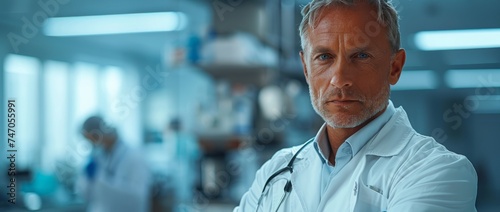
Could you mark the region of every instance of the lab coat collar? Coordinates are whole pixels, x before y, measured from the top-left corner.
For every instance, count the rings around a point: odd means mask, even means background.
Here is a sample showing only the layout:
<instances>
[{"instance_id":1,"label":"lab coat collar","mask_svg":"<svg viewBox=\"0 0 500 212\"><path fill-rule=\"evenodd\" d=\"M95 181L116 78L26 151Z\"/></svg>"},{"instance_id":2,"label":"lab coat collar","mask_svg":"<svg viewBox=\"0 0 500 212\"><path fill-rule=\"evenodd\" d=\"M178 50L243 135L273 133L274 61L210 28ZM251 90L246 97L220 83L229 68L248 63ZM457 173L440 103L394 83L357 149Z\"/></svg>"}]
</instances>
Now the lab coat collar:
<instances>
[{"instance_id":1,"label":"lab coat collar","mask_svg":"<svg viewBox=\"0 0 500 212\"><path fill-rule=\"evenodd\" d=\"M396 110L393 105L392 101L389 100L385 110L382 114L371 121L365 126L349 137L345 141L340 147L341 148L347 144L351 149L351 156L355 156L366 143L377 134L390 119L394 114ZM328 161L328 157L331 151L327 136L326 129L326 124L325 122L316 135L313 146L318 155L324 163Z\"/></svg>"},{"instance_id":2,"label":"lab coat collar","mask_svg":"<svg viewBox=\"0 0 500 212\"><path fill-rule=\"evenodd\" d=\"M402 107L397 107L395 114L391 118L384 126L366 146L367 150L367 155L383 156L393 156L399 154L407 144L412 135L413 129L410 123L407 115L405 111Z\"/></svg>"},{"instance_id":3,"label":"lab coat collar","mask_svg":"<svg viewBox=\"0 0 500 212\"><path fill-rule=\"evenodd\" d=\"M410 123L407 115L402 106L396 108L394 113L390 119L384 125L380 130L369 142L365 147L369 149L368 154L380 156L392 156L398 154L406 145L405 141L409 139L408 135L413 131L413 129ZM307 147L297 155L297 159L302 159L307 156L308 152L311 148ZM302 146L303 145L299 145L292 148L292 155L295 155ZM310 139L316 139L320 134L324 132L325 125L323 125L318 132L316 136ZM390 107L393 107L391 101L389 101ZM402 138L407 138L404 140L399 140ZM311 146L315 146L312 143Z\"/></svg>"},{"instance_id":4,"label":"lab coat collar","mask_svg":"<svg viewBox=\"0 0 500 212\"><path fill-rule=\"evenodd\" d=\"M315 139L314 137L310 139L303 144L301 145L295 146L291 149L292 153L291 157L290 158L294 156L292 155L295 155L303 145L308 145L310 146L306 147L297 155L296 160L296 161L309 157L308 154L309 150L314 148L313 145L314 145L313 143L314 141L310 143L308 142Z\"/></svg>"},{"instance_id":5,"label":"lab coat collar","mask_svg":"<svg viewBox=\"0 0 500 212\"><path fill-rule=\"evenodd\" d=\"M389 120L375 136L365 146L366 149L368 147L367 154L371 155L382 156L393 156L399 154L406 145L408 140L410 139L409 135L410 136L413 129L410 123L407 115L405 111L402 107L397 107L393 116ZM297 161L308 157L309 151L314 150L312 144L309 145L312 147L307 147L303 150L297 155ZM292 155L296 154L302 145L292 147Z\"/></svg>"}]
</instances>

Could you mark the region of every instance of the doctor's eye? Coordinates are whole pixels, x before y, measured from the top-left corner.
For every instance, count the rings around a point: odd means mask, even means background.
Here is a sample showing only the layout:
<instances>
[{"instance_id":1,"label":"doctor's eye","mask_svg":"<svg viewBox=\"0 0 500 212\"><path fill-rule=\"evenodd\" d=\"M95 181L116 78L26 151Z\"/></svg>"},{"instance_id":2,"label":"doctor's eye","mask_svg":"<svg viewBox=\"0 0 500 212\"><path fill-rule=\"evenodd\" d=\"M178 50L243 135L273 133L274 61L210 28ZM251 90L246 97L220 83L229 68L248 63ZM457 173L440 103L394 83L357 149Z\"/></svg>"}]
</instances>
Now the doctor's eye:
<instances>
[{"instance_id":1,"label":"doctor's eye","mask_svg":"<svg viewBox=\"0 0 500 212\"><path fill-rule=\"evenodd\" d=\"M328 54L321 54L316 58L320 60L320 61L324 61L332 58L332 56Z\"/></svg>"},{"instance_id":2,"label":"doctor's eye","mask_svg":"<svg viewBox=\"0 0 500 212\"><path fill-rule=\"evenodd\" d=\"M354 57L360 59L367 59L371 56L367 53L363 52L360 52L356 54L355 53Z\"/></svg>"}]
</instances>

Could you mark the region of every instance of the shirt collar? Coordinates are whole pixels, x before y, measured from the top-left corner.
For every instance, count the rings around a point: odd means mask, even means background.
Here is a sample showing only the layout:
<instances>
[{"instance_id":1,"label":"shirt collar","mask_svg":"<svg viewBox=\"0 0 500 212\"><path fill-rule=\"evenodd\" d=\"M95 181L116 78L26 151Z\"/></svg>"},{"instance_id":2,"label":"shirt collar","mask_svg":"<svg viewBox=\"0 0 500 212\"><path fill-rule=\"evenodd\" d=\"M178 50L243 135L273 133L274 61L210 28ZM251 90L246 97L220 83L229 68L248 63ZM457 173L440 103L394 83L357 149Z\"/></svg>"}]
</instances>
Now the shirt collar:
<instances>
[{"instance_id":1,"label":"shirt collar","mask_svg":"<svg viewBox=\"0 0 500 212\"><path fill-rule=\"evenodd\" d=\"M328 157L330 150L330 145L327 138L326 127L326 123L324 123L316 135L313 144L315 149L323 163L325 163L327 160L328 162Z\"/></svg>"},{"instance_id":2,"label":"shirt collar","mask_svg":"<svg viewBox=\"0 0 500 212\"><path fill-rule=\"evenodd\" d=\"M345 144L351 146L352 156L356 155L363 146L373 137L377 134L380 130L389 120L393 116L396 111L391 100L389 100L388 105L386 109L380 116L373 120L357 132L346 139ZM323 162L328 161L328 157L331 150L330 145L328 141L326 130L326 123L322 125L315 137L314 144L315 149L318 154Z\"/></svg>"}]
</instances>

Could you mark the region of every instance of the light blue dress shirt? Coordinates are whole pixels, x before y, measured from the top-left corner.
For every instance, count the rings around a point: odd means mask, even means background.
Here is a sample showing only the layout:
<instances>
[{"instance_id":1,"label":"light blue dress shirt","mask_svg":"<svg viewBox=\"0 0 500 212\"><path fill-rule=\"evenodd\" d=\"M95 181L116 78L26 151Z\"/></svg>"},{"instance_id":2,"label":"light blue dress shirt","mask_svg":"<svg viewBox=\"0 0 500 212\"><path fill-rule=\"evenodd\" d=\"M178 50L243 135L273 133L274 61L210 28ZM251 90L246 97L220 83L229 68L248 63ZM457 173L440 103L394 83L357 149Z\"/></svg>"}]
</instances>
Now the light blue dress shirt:
<instances>
[{"instance_id":1,"label":"light blue dress shirt","mask_svg":"<svg viewBox=\"0 0 500 212\"><path fill-rule=\"evenodd\" d=\"M349 137L338 149L335 158L335 165L332 165L328 160L331 153L330 145L327 137L326 126L326 122L320 129L315 137L314 145L315 149L323 164L320 177L321 183L321 197L327 189L331 181L338 173L359 151L370 139L374 137L377 133L387 122L396 111L391 100L390 99L386 110L378 117L369 123L357 132Z\"/></svg>"}]
</instances>

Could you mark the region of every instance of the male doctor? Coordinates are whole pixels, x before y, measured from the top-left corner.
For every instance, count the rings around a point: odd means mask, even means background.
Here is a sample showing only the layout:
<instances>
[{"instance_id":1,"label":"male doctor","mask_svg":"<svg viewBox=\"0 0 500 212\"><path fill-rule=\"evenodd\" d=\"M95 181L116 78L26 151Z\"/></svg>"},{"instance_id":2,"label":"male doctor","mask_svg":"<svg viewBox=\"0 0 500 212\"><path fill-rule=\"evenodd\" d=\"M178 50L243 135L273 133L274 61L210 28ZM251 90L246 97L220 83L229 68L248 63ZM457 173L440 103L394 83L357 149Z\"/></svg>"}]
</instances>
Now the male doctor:
<instances>
[{"instance_id":1,"label":"male doctor","mask_svg":"<svg viewBox=\"0 0 500 212\"><path fill-rule=\"evenodd\" d=\"M413 129L403 108L395 108L389 99L390 87L398 82L406 57L405 50L401 49L397 12L388 0L313 0L302 9L303 19L299 27L302 46L301 57L305 78L308 83L313 107L326 123L321 127L314 138L302 145L281 150L261 167L251 188L242 198L240 204L234 211L355 211L359 212L382 211L402 212L437 211L441 212L476 211L477 176L472 164L463 156L451 152L430 137L419 134Z\"/></svg>"},{"instance_id":2,"label":"male doctor","mask_svg":"<svg viewBox=\"0 0 500 212\"><path fill-rule=\"evenodd\" d=\"M150 172L146 165L145 161L140 153L129 147L119 138L115 128L110 126L99 116L92 116L85 121L82 127L82 135L90 141L95 147L94 152L84 170L77 180L76 191L88 201L87 211L92 212L111 212L115 211L126 212L144 212L149 211Z\"/></svg>"}]
</instances>

